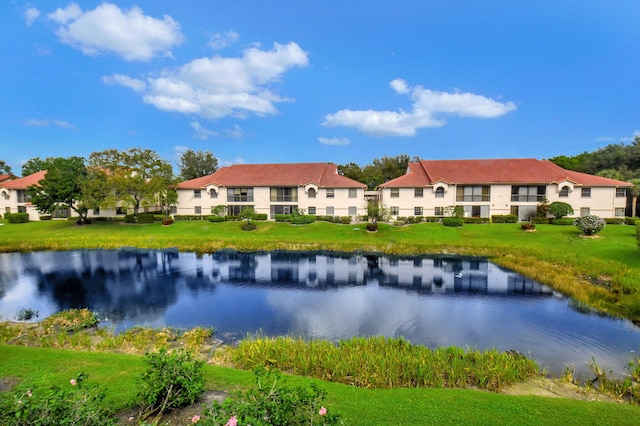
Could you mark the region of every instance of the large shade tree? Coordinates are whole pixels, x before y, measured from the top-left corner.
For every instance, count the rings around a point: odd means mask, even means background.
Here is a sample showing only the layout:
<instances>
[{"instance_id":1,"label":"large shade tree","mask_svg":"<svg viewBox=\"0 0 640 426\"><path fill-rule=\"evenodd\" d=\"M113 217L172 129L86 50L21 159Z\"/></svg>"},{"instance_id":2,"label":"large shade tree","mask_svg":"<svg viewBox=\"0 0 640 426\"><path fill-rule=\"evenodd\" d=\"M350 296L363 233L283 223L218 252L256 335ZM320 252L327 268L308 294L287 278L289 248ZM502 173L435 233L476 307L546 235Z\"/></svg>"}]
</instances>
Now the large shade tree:
<instances>
[{"instance_id":1,"label":"large shade tree","mask_svg":"<svg viewBox=\"0 0 640 426\"><path fill-rule=\"evenodd\" d=\"M44 160L38 157L36 157L28 160L23 164L21 170L22 176L27 176L44 170L48 170L51 166L51 163L56 159L53 157L48 157Z\"/></svg>"},{"instance_id":2,"label":"large shade tree","mask_svg":"<svg viewBox=\"0 0 640 426\"><path fill-rule=\"evenodd\" d=\"M31 186L27 189L31 197L31 201L37 208L40 212L52 214L57 208L68 208L74 211L78 214L80 223L87 223L87 207L83 200L83 187L87 174L87 170L84 159L80 157L75 157L63 158L59 157L49 159L46 176L37 184Z\"/></svg>"},{"instance_id":3,"label":"large shade tree","mask_svg":"<svg viewBox=\"0 0 640 426\"><path fill-rule=\"evenodd\" d=\"M141 206L151 206L158 205L158 201L173 182L172 166L155 152L149 149L133 148L125 151L120 151L113 149L92 153L89 158L89 167L103 172L102 178L106 181L108 190L107 197L103 204L110 206L125 206L133 208L133 213L137 215Z\"/></svg>"},{"instance_id":4,"label":"large shade tree","mask_svg":"<svg viewBox=\"0 0 640 426\"><path fill-rule=\"evenodd\" d=\"M218 167L218 159L209 151L195 151L191 149L188 149L181 155L179 167L180 171L179 176L180 180L189 180L204 176L210 175L216 171Z\"/></svg>"}]
</instances>

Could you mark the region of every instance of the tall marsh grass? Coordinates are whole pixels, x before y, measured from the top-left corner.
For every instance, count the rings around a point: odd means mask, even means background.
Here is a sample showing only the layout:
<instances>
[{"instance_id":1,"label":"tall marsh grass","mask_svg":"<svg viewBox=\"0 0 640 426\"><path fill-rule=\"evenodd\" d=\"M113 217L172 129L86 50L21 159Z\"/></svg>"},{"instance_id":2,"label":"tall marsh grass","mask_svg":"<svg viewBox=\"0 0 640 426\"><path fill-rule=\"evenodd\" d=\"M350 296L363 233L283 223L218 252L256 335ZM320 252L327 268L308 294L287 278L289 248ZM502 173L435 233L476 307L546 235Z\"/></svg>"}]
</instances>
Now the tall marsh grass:
<instances>
[{"instance_id":1,"label":"tall marsh grass","mask_svg":"<svg viewBox=\"0 0 640 426\"><path fill-rule=\"evenodd\" d=\"M356 337L341 341L337 344L322 340L307 342L300 339L277 337L243 341L232 351L231 358L236 366L245 369L253 369L257 367L269 367L293 374L307 376L367 388L431 387L446 388L462 388L475 387L494 391L538 375L539 369L535 362L516 352L500 352L496 350L481 351L449 347L444 347L433 350L423 346L414 345L402 338L368 337Z\"/></svg>"}]
</instances>

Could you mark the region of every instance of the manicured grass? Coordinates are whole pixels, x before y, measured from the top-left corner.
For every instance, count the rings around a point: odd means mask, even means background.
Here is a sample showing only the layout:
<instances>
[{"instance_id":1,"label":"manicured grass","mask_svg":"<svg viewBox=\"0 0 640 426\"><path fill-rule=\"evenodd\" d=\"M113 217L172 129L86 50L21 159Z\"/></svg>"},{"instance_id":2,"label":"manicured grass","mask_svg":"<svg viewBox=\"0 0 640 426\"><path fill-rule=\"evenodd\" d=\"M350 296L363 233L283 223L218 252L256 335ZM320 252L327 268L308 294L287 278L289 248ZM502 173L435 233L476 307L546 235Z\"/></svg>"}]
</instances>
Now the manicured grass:
<instances>
[{"instance_id":1,"label":"manicured grass","mask_svg":"<svg viewBox=\"0 0 640 426\"><path fill-rule=\"evenodd\" d=\"M292 376L288 379L293 385L313 381L328 391L327 408L339 413L348 425L476 424L500 424L537 425L544 424L567 425L602 424L628 425L636 424L640 414L640 407L604 402L589 402L565 399L555 399L527 396L511 396L471 390L427 389L404 389L384 390L360 389L351 386ZM142 357L126 355L0 345L0 377L15 377L27 382L68 384L69 378L84 370L89 376L89 382L98 384L106 390L108 401L119 409L126 408L135 395L136 380L144 370ZM248 385L253 382L253 373L208 365L204 369L208 389L227 390Z\"/></svg>"},{"instance_id":2,"label":"manicured grass","mask_svg":"<svg viewBox=\"0 0 640 426\"><path fill-rule=\"evenodd\" d=\"M0 251L69 250L84 248L98 248L111 249L127 246L146 248L163 248L176 247L183 251L212 252L221 249L233 249L245 251L268 250L327 250L351 252L380 252L390 254L423 254L452 253L483 256L610 314L623 316L640 323L640 254L635 237L636 227L625 225L608 225L597 238L583 238L574 226L537 225L535 232L523 232L518 224L467 224L460 228L450 228L437 223L425 223L399 227L381 223L377 233L368 233L363 223L346 225L317 222L309 225L295 226L287 223L257 222L258 229L250 232L242 231L238 222L212 223L205 221L178 221L169 227L157 224L139 225L104 222L97 222L88 226L79 226L70 221L50 221L21 224L11 224L1 221L5 226L0 226Z\"/></svg>"}]
</instances>

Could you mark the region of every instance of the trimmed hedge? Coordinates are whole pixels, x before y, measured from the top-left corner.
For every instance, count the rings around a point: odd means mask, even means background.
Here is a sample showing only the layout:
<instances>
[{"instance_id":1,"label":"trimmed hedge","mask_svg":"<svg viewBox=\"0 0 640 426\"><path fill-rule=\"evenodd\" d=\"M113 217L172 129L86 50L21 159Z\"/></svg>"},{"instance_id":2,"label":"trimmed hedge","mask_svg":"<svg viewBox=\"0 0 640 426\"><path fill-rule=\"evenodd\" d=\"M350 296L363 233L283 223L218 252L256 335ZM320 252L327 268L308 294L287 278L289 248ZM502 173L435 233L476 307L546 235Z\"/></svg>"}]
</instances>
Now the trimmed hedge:
<instances>
[{"instance_id":1,"label":"trimmed hedge","mask_svg":"<svg viewBox=\"0 0 640 426\"><path fill-rule=\"evenodd\" d=\"M490 223L490 218L480 217L465 217L467 218L463 218L464 223L471 224L485 224Z\"/></svg>"},{"instance_id":2,"label":"trimmed hedge","mask_svg":"<svg viewBox=\"0 0 640 426\"><path fill-rule=\"evenodd\" d=\"M340 223L343 224L350 224L352 219L351 218L350 216L344 216L340 217Z\"/></svg>"},{"instance_id":3,"label":"trimmed hedge","mask_svg":"<svg viewBox=\"0 0 640 426\"><path fill-rule=\"evenodd\" d=\"M462 227L464 223L464 219L459 217L445 217L442 219L442 223L444 226L455 227Z\"/></svg>"},{"instance_id":4,"label":"trimmed hedge","mask_svg":"<svg viewBox=\"0 0 640 426\"><path fill-rule=\"evenodd\" d=\"M575 218L559 218L551 220L551 224L554 225L566 226L570 226L574 225L575 221Z\"/></svg>"},{"instance_id":5,"label":"trimmed hedge","mask_svg":"<svg viewBox=\"0 0 640 426\"><path fill-rule=\"evenodd\" d=\"M203 216L199 215L174 215L174 219L177 220L203 220L204 218Z\"/></svg>"},{"instance_id":6,"label":"trimmed hedge","mask_svg":"<svg viewBox=\"0 0 640 426\"><path fill-rule=\"evenodd\" d=\"M290 219L290 223L293 224L308 224L312 223L316 221L316 216L314 215L292 215Z\"/></svg>"},{"instance_id":7,"label":"trimmed hedge","mask_svg":"<svg viewBox=\"0 0 640 426\"><path fill-rule=\"evenodd\" d=\"M491 218L491 222L494 223L517 223L518 219L517 215L511 214L507 214L509 215L492 215Z\"/></svg>"},{"instance_id":8,"label":"trimmed hedge","mask_svg":"<svg viewBox=\"0 0 640 426\"><path fill-rule=\"evenodd\" d=\"M39 218L41 221L52 220L52 219L51 215L41 215Z\"/></svg>"},{"instance_id":9,"label":"trimmed hedge","mask_svg":"<svg viewBox=\"0 0 640 426\"><path fill-rule=\"evenodd\" d=\"M278 222L290 222L291 220L292 215L290 214L276 214L275 217L275 221Z\"/></svg>"},{"instance_id":10,"label":"trimmed hedge","mask_svg":"<svg viewBox=\"0 0 640 426\"><path fill-rule=\"evenodd\" d=\"M207 216L207 220L210 222L218 223L221 222L225 222L226 218L224 216L220 216L212 215L211 216Z\"/></svg>"},{"instance_id":11,"label":"trimmed hedge","mask_svg":"<svg viewBox=\"0 0 640 426\"><path fill-rule=\"evenodd\" d=\"M142 224L147 224L154 223L155 219L155 217L153 213L142 213L137 216L137 223Z\"/></svg>"},{"instance_id":12,"label":"trimmed hedge","mask_svg":"<svg viewBox=\"0 0 640 426\"><path fill-rule=\"evenodd\" d=\"M534 224L549 224L551 223L551 219L544 217L535 217L531 218L530 222Z\"/></svg>"},{"instance_id":13,"label":"trimmed hedge","mask_svg":"<svg viewBox=\"0 0 640 426\"><path fill-rule=\"evenodd\" d=\"M4 217L10 223L15 224L24 223L28 223L29 221L29 217L28 213L6 213L5 212Z\"/></svg>"}]
</instances>

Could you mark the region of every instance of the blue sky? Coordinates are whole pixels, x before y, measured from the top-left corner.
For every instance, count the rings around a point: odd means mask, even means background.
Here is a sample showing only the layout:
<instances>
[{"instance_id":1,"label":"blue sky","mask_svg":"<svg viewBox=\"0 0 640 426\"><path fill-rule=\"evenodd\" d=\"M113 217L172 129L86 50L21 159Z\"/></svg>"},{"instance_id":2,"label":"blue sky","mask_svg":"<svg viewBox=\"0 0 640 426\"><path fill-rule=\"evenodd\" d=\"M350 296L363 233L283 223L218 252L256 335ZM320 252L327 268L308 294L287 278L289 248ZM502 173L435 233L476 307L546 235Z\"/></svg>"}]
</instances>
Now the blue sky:
<instances>
[{"instance_id":1,"label":"blue sky","mask_svg":"<svg viewBox=\"0 0 640 426\"><path fill-rule=\"evenodd\" d=\"M405 0L364 2L347 0L271 1L140 0L130 1L8 1L0 4L0 53L4 59L0 71L0 157L18 173L25 160L36 157L83 155L107 149L150 148L175 165L184 149L209 150L224 164L245 163L330 162L368 164L375 158L405 154L430 159L533 157L542 158L588 152L611 143L627 142L640 132L640 1L452 1Z\"/></svg>"}]
</instances>

